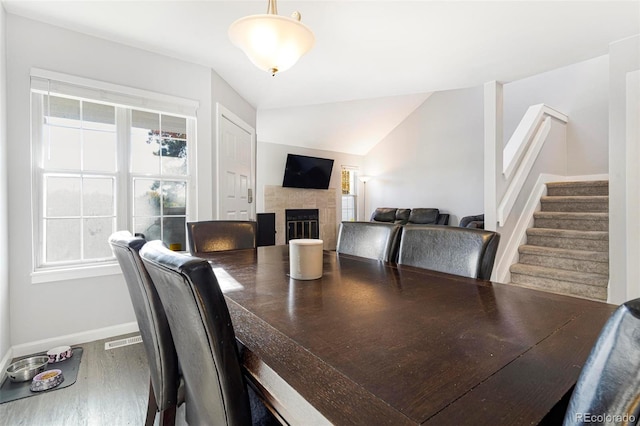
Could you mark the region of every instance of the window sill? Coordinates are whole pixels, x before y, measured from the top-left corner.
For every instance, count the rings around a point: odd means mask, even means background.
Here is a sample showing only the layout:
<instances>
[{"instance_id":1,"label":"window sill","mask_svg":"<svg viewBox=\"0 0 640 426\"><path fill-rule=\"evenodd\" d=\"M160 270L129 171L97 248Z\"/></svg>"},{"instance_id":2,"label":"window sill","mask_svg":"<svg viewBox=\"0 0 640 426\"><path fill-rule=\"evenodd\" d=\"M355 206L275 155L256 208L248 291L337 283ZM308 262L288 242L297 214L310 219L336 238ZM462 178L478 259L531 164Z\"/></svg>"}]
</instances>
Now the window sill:
<instances>
[{"instance_id":1,"label":"window sill","mask_svg":"<svg viewBox=\"0 0 640 426\"><path fill-rule=\"evenodd\" d=\"M64 281L87 278L91 278L101 276L105 276L121 274L120 266L116 263L110 263L108 264L60 269L42 270L32 272L31 277L32 284L47 283L49 282Z\"/></svg>"}]
</instances>

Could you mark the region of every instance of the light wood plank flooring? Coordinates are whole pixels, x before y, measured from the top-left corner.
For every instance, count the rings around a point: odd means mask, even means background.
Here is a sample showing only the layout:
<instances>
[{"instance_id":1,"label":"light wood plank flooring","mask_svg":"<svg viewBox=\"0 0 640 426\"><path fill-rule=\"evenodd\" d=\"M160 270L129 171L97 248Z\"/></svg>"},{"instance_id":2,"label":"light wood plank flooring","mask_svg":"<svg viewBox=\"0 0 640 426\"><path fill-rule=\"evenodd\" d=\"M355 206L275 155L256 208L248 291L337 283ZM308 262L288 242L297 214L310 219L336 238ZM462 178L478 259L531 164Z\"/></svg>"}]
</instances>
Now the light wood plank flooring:
<instances>
[{"instance_id":1,"label":"light wood plank flooring","mask_svg":"<svg viewBox=\"0 0 640 426\"><path fill-rule=\"evenodd\" d=\"M141 343L105 351L104 342L136 335L130 334L78 345L83 347L84 351L76 383L66 388L3 404L0 404L0 425L5 426L71 426L82 425L99 426L144 425L148 395L149 375L147 359ZM180 426L186 425L183 406L178 408L176 424Z\"/></svg>"}]
</instances>

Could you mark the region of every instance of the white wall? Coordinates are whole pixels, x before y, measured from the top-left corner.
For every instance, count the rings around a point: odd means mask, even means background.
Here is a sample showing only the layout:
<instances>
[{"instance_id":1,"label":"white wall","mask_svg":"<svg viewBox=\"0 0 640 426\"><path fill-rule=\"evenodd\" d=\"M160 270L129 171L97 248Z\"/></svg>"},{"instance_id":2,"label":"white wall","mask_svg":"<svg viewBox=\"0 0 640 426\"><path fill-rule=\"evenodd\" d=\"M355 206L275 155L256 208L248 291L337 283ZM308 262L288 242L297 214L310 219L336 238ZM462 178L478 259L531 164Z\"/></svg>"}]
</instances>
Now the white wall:
<instances>
[{"instance_id":1,"label":"white wall","mask_svg":"<svg viewBox=\"0 0 640 426\"><path fill-rule=\"evenodd\" d=\"M481 86L467 89L437 92L432 95L404 121L366 155L364 172L374 178L367 183L367 215L377 207L401 207L405 208L426 207L438 208L443 212L451 214L450 225L457 225L461 217L480 214L484 211L483 196L483 90Z\"/></svg>"},{"instance_id":2,"label":"white wall","mask_svg":"<svg viewBox=\"0 0 640 426\"><path fill-rule=\"evenodd\" d=\"M7 147L6 128L7 124L6 109L6 50L5 46L6 36L6 20L4 8L0 3L0 368L4 371L4 363L8 362L9 352L11 345L10 326L8 266L8 229L7 206ZM0 381L2 376L0 373Z\"/></svg>"},{"instance_id":3,"label":"white wall","mask_svg":"<svg viewBox=\"0 0 640 426\"><path fill-rule=\"evenodd\" d=\"M341 170L342 166L353 166L362 169L363 157L361 156L330 151L313 149L281 144L263 142L259 141L257 148L257 213L264 212L264 189L265 185L270 185L281 186L283 182L284 173L287 155L288 153L333 159L334 163L330 180L329 188L340 188L341 184ZM340 208L341 204L340 193L338 190L336 197L336 205L338 210L336 214L336 226L338 226L341 220L341 213Z\"/></svg>"},{"instance_id":4,"label":"white wall","mask_svg":"<svg viewBox=\"0 0 640 426\"><path fill-rule=\"evenodd\" d=\"M210 69L15 16L7 14L7 103L12 106L7 112L9 122L7 140L13 141L8 154L9 187L8 191L10 260L9 265L10 291L11 319L12 346L116 326L135 321L128 294L122 276L116 275L32 285L30 276L32 252L31 224L30 119L30 68L35 67L199 101L196 153L211 152L212 112L211 100L212 80ZM211 179L206 175L198 180L199 215L209 214L212 204ZM30 308L54 303L57 310L53 313L47 310ZM197 169L210 171L211 164ZM219 96L225 101L225 93Z\"/></svg>"},{"instance_id":5,"label":"white wall","mask_svg":"<svg viewBox=\"0 0 640 426\"><path fill-rule=\"evenodd\" d=\"M567 175L584 175L603 174L608 172L608 118L609 96L609 55L599 57L503 85L504 101L504 137L507 142L529 106L543 103L569 116L567 128Z\"/></svg>"},{"instance_id":6,"label":"white wall","mask_svg":"<svg viewBox=\"0 0 640 426\"><path fill-rule=\"evenodd\" d=\"M640 186L637 171L640 166L638 155L638 116L629 112L638 110L634 101L637 97L637 83L633 77L640 68L640 35L612 43L609 50L610 64L609 155L609 247L610 269L609 301L613 303L622 303L638 295L638 287L636 266L640 255L637 236L630 233L627 224L631 221L637 223L640 217L638 209L640 197Z\"/></svg>"}]
</instances>

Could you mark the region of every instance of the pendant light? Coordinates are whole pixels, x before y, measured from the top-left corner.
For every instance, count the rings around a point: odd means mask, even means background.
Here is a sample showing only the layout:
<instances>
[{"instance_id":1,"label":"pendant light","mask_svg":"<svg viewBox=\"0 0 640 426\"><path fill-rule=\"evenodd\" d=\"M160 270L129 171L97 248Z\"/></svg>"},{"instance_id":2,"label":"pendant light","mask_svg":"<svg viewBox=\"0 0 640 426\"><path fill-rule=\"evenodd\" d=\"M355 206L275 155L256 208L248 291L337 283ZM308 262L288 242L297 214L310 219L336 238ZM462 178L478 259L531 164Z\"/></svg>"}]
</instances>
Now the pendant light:
<instances>
[{"instance_id":1,"label":"pendant light","mask_svg":"<svg viewBox=\"0 0 640 426\"><path fill-rule=\"evenodd\" d=\"M290 68L306 53L312 48L315 42L314 34L307 26L300 22L301 16L299 12L294 12L291 18L277 15L277 9L276 0L269 0L267 14L253 15L241 18L232 23L229 29L229 36L234 45L240 48L257 67L274 75Z\"/></svg>"}]
</instances>

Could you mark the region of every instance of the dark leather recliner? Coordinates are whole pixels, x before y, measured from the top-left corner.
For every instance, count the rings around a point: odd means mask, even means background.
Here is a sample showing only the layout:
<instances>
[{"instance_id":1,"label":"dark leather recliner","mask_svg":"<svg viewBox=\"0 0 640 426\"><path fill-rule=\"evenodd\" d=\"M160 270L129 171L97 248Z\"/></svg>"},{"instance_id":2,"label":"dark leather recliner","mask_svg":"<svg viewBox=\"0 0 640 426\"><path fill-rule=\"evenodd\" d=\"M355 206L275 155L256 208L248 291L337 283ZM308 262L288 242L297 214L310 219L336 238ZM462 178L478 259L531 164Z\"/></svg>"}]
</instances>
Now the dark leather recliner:
<instances>
[{"instance_id":1,"label":"dark leather recliner","mask_svg":"<svg viewBox=\"0 0 640 426\"><path fill-rule=\"evenodd\" d=\"M393 223L402 225L409 224L429 224L448 225L449 219L449 214L444 214L439 212L439 209L431 208L425 208L403 209L383 207L384 208L376 208L372 214L370 220L372 222L378 222Z\"/></svg>"},{"instance_id":2,"label":"dark leather recliner","mask_svg":"<svg viewBox=\"0 0 640 426\"><path fill-rule=\"evenodd\" d=\"M460 221L459 226L462 227L469 228L484 229L484 214L480 215L475 215L463 217Z\"/></svg>"},{"instance_id":3,"label":"dark leather recliner","mask_svg":"<svg viewBox=\"0 0 640 426\"><path fill-rule=\"evenodd\" d=\"M249 221L219 220L209 221L187 222L187 230L190 253L195 255L202 253L241 249L247 249L256 248L257 222Z\"/></svg>"},{"instance_id":4,"label":"dark leather recliner","mask_svg":"<svg viewBox=\"0 0 640 426\"><path fill-rule=\"evenodd\" d=\"M148 360L150 372L150 381L149 398L146 422L147 426L153 425L157 410L160 412L160 425L173 425L175 421L176 408L182 401L178 391L180 383L178 362L173 340L164 309L154 286L140 258L139 251L146 242L143 238L133 236L127 231L121 231L110 235L109 242L114 254L120 265L127 285Z\"/></svg>"},{"instance_id":5,"label":"dark leather recliner","mask_svg":"<svg viewBox=\"0 0 640 426\"><path fill-rule=\"evenodd\" d=\"M457 275L485 280L489 280L492 272L500 236L494 232L474 229L433 225L415 225L403 227L398 256L398 264L409 265Z\"/></svg>"},{"instance_id":6,"label":"dark leather recliner","mask_svg":"<svg viewBox=\"0 0 640 426\"><path fill-rule=\"evenodd\" d=\"M394 261L396 252L399 235L402 227L398 224L367 222L342 222L339 229L336 252L385 261Z\"/></svg>"},{"instance_id":7,"label":"dark leather recliner","mask_svg":"<svg viewBox=\"0 0 640 426\"><path fill-rule=\"evenodd\" d=\"M564 421L564 426L597 424L637 424L640 413L640 298L626 302L618 307L603 328L581 372L571 397ZM611 417L611 419L602 421L596 420L598 415ZM594 416L589 421L586 416Z\"/></svg>"},{"instance_id":8,"label":"dark leather recliner","mask_svg":"<svg viewBox=\"0 0 640 426\"><path fill-rule=\"evenodd\" d=\"M141 250L140 254L161 299L173 334L184 380L186 407L190 417L190 424L205 425L252 425L252 415L247 388L243 378L235 335L226 302L210 265L206 260L170 251L159 241L148 242Z\"/></svg>"}]
</instances>

